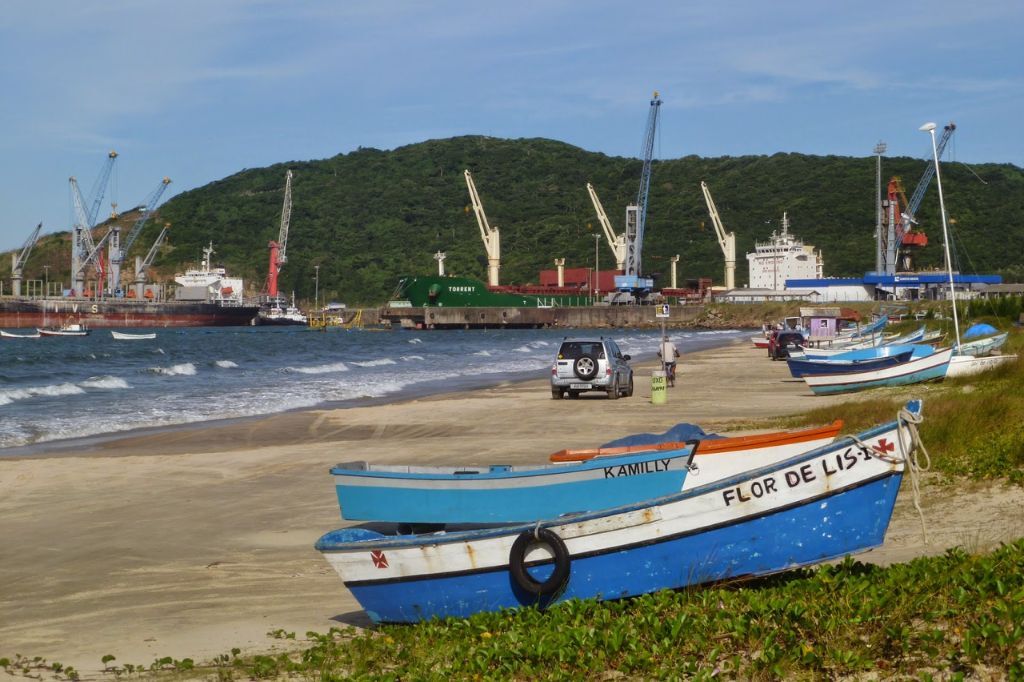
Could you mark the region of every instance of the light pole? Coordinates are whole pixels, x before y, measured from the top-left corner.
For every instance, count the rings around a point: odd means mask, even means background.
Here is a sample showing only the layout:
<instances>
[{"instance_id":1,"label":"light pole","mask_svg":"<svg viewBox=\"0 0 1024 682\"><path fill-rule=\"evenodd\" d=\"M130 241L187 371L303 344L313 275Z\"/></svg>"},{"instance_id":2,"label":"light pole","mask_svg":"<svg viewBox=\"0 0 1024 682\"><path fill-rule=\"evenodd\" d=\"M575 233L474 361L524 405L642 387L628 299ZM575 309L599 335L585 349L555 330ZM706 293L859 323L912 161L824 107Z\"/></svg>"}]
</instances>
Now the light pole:
<instances>
[{"instance_id":1,"label":"light pole","mask_svg":"<svg viewBox=\"0 0 1024 682\"><path fill-rule=\"evenodd\" d=\"M942 221L946 261L953 312L954 327L957 341L957 349L960 349L960 340L957 307L951 261L950 246L941 180L939 161L935 136L936 123L928 122L920 127L919 130L929 132L931 139L935 169L935 174L940 202L940 209Z\"/></svg>"},{"instance_id":2,"label":"light pole","mask_svg":"<svg viewBox=\"0 0 1024 682\"><path fill-rule=\"evenodd\" d=\"M320 265L314 265L315 273L315 310L319 309L318 287L319 283L319 271Z\"/></svg>"},{"instance_id":3,"label":"light pole","mask_svg":"<svg viewBox=\"0 0 1024 682\"><path fill-rule=\"evenodd\" d=\"M44 297L48 296L48 273L49 265L43 265L44 273Z\"/></svg>"},{"instance_id":4,"label":"light pole","mask_svg":"<svg viewBox=\"0 0 1024 682\"><path fill-rule=\"evenodd\" d=\"M593 236L595 240L595 265L594 270L595 274L594 281L594 300L596 304L599 293L599 250L600 234L594 234Z\"/></svg>"},{"instance_id":5,"label":"light pole","mask_svg":"<svg viewBox=\"0 0 1024 682\"><path fill-rule=\"evenodd\" d=\"M882 247L883 240L882 225L883 216L881 196L881 155L885 153L887 146L884 142L879 141L874 148L874 152L877 158L876 163L876 194L875 198L876 208L876 271L880 274L888 274Z\"/></svg>"}]
</instances>

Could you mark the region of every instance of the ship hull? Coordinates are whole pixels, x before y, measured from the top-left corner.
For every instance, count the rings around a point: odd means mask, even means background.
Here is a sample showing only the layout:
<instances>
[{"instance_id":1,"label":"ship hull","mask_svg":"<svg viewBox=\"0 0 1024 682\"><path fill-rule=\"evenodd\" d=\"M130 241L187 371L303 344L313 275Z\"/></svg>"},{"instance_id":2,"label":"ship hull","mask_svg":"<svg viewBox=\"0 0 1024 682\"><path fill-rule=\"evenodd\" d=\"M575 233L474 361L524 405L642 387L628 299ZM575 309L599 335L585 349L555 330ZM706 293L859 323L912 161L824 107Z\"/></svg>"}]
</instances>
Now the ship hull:
<instances>
[{"instance_id":1,"label":"ship hull","mask_svg":"<svg viewBox=\"0 0 1024 682\"><path fill-rule=\"evenodd\" d=\"M258 315L257 306L224 306L213 303L185 302L159 302L126 300L50 299L28 299L0 298L0 328L35 328L62 324L69 318L90 328L188 327L209 326L249 326Z\"/></svg>"}]
</instances>

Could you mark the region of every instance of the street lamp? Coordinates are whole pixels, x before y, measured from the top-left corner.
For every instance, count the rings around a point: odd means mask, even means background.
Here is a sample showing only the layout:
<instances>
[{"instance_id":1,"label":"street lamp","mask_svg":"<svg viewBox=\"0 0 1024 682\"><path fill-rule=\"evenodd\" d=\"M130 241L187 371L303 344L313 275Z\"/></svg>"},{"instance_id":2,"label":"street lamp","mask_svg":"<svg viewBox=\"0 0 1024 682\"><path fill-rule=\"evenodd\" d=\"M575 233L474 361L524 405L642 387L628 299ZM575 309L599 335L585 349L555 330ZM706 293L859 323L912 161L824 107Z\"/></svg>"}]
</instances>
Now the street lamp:
<instances>
[{"instance_id":1,"label":"street lamp","mask_svg":"<svg viewBox=\"0 0 1024 682\"><path fill-rule=\"evenodd\" d=\"M49 265L43 265L44 273L44 297L48 296L48 273Z\"/></svg>"},{"instance_id":2,"label":"street lamp","mask_svg":"<svg viewBox=\"0 0 1024 682\"><path fill-rule=\"evenodd\" d=\"M315 273L315 309L319 309L319 300L318 296L319 280L319 271L320 265L314 265Z\"/></svg>"},{"instance_id":3,"label":"street lamp","mask_svg":"<svg viewBox=\"0 0 1024 682\"><path fill-rule=\"evenodd\" d=\"M594 299L596 304L599 293L599 250L600 234L594 234L593 236L595 240L595 265L594 269L595 273L594 282Z\"/></svg>"},{"instance_id":4,"label":"street lamp","mask_svg":"<svg viewBox=\"0 0 1024 682\"><path fill-rule=\"evenodd\" d=\"M950 246L940 172L940 167L935 136L936 123L928 122L921 126L919 130L930 133L935 169L935 174L939 196L945 249L945 254L953 313L954 326L957 342L957 349L960 349L960 340L957 307L951 261Z\"/></svg>"}]
</instances>

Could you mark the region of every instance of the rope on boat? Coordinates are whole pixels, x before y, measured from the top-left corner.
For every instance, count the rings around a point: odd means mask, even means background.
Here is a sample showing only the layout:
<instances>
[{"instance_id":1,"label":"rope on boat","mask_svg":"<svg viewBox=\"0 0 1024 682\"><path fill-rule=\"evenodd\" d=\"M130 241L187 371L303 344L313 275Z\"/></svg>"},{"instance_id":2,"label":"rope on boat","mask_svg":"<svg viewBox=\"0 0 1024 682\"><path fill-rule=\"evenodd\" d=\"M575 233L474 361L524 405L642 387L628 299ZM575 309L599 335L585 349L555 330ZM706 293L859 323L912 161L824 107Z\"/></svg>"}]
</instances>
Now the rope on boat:
<instances>
[{"instance_id":1,"label":"rope on boat","mask_svg":"<svg viewBox=\"0 0 1024 682\"><path fill-rule=\"evenodd\" d=\"M900 409L897 418L897 438L900 452L899 456L886 454L871 447L855 436L849 436L865 453L878 459L892 463L903 462L911 487L913 504L919 515L924 544L928 544L927 526L920 500L920 473L929 471L931 467L931 459L919 435L918 426L924 419L918 414L904 408Z\"/></svg>"}]
</instances>

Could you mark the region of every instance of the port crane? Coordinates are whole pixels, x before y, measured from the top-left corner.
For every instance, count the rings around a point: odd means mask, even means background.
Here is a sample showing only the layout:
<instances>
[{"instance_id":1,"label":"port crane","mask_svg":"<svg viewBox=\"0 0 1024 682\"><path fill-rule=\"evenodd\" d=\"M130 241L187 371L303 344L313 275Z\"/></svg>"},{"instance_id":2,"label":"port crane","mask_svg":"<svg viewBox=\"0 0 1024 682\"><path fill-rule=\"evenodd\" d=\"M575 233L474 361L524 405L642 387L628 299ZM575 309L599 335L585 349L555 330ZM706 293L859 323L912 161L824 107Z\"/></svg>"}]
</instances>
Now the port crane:
<instances>
[{"instance_id":1,"label":"port crane","mask_svg":"<svg viewBox=\"0 0 1024 682\"><path fill-rule=\"evenodd\" d=\"M146 276L148 269L155 257L170 227L170 223L165 223L161 231L144 258L137 256L134 271L135 272L133 281L134 289L134 297L141 299L145 294L145 288Z\"/></svg>"},{"instance_id":2,"label":"port crane","mask_svg":"<svg viewBox=\"0 0 1024 682\"><path fill-rule=\"evenodd\" d=\"M110 233L104 237L99 245L94 243L91 232L95 225L99 207L102 202L111 173L118 155L116 151L111 151L92 190L93 201L88 211L75 177L69 178L72 200L75 216L75 222L72 232L72 250L71 277L75 295L81 295L84 289L85 269L91 264L98 264L96 260L100 248L106 240ZM111 204L115 209L117 204Z\"/></svg>"},{"instance_id":3,"label":"port crane","mask_svg":"<svg viewBox=\"0 0 1024 682\"><path fill-rule=\"evenodd\" d=\"M906 265L910 265L908 250L927 246L927 236L922 232L911 230L917 223L915 216L935 173L935 165L929 162L910 199L906 199L900 178L895 177L889 182L888 197L889 204L888 229L882 233L882 250L885 260L883 270L885 274L893 275L896 271L898 260L902 256ZM936 147L936 154L941 158L945 148L956 129L955 123L951 122L945 126ZM903 210L899 212L899 199L902 199Z\"/></svg>"},{"instance_id":4,"label":"port crane","mask_svg":"<svg viewBox=\"0 0 1024 682\"><path fill-rule=\"evenodd\" d=\"M115 294L121 289L121 270L124 259L151 216L158 202L168 186L172 182L168 177L164 177L158 185L150 194L141 207L141 213L129 232L123 244L120 241L120 226L116 225L112 226L108 247L108 258L110 266L108 275L107 290ZM134 278L138 279L138 272Z\"/></svg>"},{"instance_id":5,"label":"port crane","mask_svg":"<svg viewBox=\"0 0 1024 682\"><path fill-rule=\"evenodd\" d=\"M467 168L464 173L473 208L488 258L488 286L499 286L500 256L500 234L497 226L490 226L470 172Z\"/></svg>"},{"instance_id":6,"label":"port crane","mask_svg":"<svg viewBox=\"0 0 1024 682\"><path fill-rule=\"evenodd\" d=\"M587 183L586 187L596 212L598 220L602 226L606 240L615 258L617 270L624 270L625 264L626 250L625 235L616 235L612 227L605 211L592 184Z\"/></svg>"},{"instance_id":7,"label":"port crane","mask_svg":"<svg viewBox=\"0 0 1024 682\"><path fill-rule=\"evenodd\" d=\"M706 182L702 181L701 187L718 240L724 256L725 264L725 286L727 290L735 289L736 246L734 232L726 232Z\"/></svg>"},{"instance_id":8,"label":"port crane","mask_svg":"<svg viewBox=\"0 0 1024 682\"><path fill-rule=\"evenodd\" d=\"M23 277L23 270L25 265L38 238L42 228L42 223L40 222L30 235L24 244L20 252L16 254L12 254L12 292L15 297L21 296L21 285Z\"/></svg>"},{"instance_id":9,"label":"port crane","mask_svg":"<svg viewBox=\"0 0 1024 682\"><path fill-rule=\"evenodd\" d=\"M289 230L292 205L292 180L293 174L291 170L286 170L286 179L278 240L268 242L269 260L266 291L269 301L279 302L278 283L278 276L282 266L287 262L286 250Z\"/></svg>"},{"instance_id":10,"label":"port crane","mask_svg":"<svg viewBox=\"0 0 1024 682\"><path fill-rule=\"evenodd\" d=\"M653 287L653 280L642 277L642 251L645 229L652 164L653 149L659 112L662 102L659 97L659 93L655 91L651 100L642 149L643 165L636 203L626 207L624 274L615 278L617 290L643 295Z\"/></svg>"}]
</instances>

